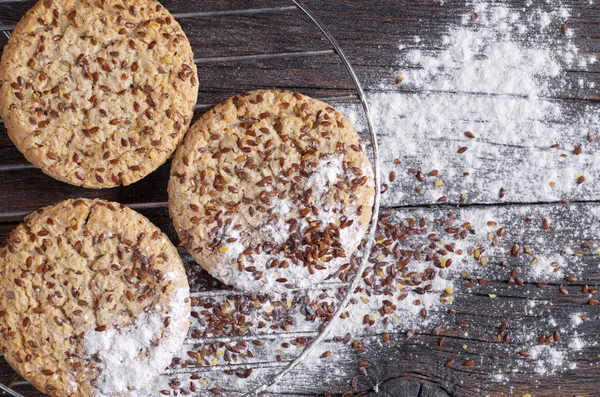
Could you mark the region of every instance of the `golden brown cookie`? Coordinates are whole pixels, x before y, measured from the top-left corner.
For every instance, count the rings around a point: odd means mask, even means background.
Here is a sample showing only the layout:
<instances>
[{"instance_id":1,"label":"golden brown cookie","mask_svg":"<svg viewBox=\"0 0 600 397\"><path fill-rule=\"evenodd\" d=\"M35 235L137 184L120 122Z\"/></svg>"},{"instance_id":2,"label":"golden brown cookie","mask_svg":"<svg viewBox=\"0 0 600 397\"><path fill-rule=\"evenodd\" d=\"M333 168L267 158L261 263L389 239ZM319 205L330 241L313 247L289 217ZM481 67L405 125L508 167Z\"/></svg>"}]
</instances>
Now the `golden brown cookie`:
<instances>
[{"instance_id":1,"label":"golden brown cookie","mask_svg":"<svg viewBox=\"0 0 600 397\"><path fill-rule=\"evenodd\" d=\"M374 185L371 166L355 130L345 117L326 103L289 91L266 90L250 92L229 98L209 111L191 127L173 161L169 186L169 211L182 242L200 265L223 282L249 292L260 292L313 285L323 280L347 261L363 237L368 227L374 198Z\"/></svg>"},{"instance_id":2,"label":"golden brown cookie","mask_svg":"<svg viewBox=\"0 0 600 397\"><path fill-rule=\"evenodd\" d=\"M180 26L165 8L153 0L83 0L40 0L25 15L18 24L3 52L0 67L0 112L12 141L31 163L53 178L72 184L92 188L112 187L134 183L156 169L169 158L181 140L191 121L198 90L197 72L190 44Z\"/></svg>"},{"instance_id":3,"label":"golden brown cookie","mask_svg":"<svg viewBox=\"0 0 600 397\"><path fill-rule=\"evenodd\" d=\"M181 347L189 326L190 304L188 283L184 268L176 249L165 235L145 217L122 205L105 201L77 199L64 201L31 214L9 236L0 250L0 348L9 364L39 390L52 396L120 396L144 386L164 369Z\"/></svg>"}]
</instances>

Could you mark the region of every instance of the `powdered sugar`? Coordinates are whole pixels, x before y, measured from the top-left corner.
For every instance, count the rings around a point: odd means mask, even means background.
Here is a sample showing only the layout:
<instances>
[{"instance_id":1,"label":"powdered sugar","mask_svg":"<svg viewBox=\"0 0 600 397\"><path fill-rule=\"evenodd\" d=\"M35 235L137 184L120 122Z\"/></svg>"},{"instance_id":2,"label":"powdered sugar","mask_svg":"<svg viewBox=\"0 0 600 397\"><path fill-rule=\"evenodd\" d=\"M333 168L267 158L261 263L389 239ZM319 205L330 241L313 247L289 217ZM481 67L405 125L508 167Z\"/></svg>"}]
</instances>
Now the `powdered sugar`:
<instances>
[{"instance_id":1,"label":"powdered sugar","mask_svg":"<svg viewBox=\"0 0 600 397\"><path fill-rule=\"evenodd\" d=\"M159 312L147 311L142 313L133 325L122 329L107 328L103 331L90 330L85 334L84 345L86 354L91 360L96 362L96 367L101 372L96 382L96 391L95 396L100 397L117 396L133 390L143 389L154 378L167 367L173 356L183 344L189 322L189 304L188 300L189 292L186 288L180 288L170 304L169 312L165 315ZM165 328L165 318L170 316L170 324Z\"/></svg>"},{"instance_id":2,"label":"powdered sugar","mask_svg":"<svg viewBox=\"0 0 600 397\"><path fill-rule=\"evenodd\" d=\"M472 12L463 16L461 25L451 27L439 44L443 49L434 52L418 45L403 45L398 57L399 67L395 73L403 79L401 84L382 83L383 92L372 93L369 97L376 128L386 142L380 146L384 176L394 169L398 177L389 189L395 194L383 196L384 204L431 203L445 196L449 202L546 201L572 197L594 197L594 180L600 177L592 145L586 137L600 125L600 112L596 106L574 106L548 97L570 90L577 92L579 85L587 87L588 83L581 77L574 81L566 73L567 68L585 68L597 58L581 54L569 38L560 33L560 26L569 15L569 10L556 1L543 6L536 4L521 9L503 3L475 1ZM409 167L426 173L439 169L439 177L446 183L433 187L427 183L415 191L414 176L406 171ZM578 156L571 153L578 145L582 150ZM394 158L401 159L402 166L391 164ZM469 130L475 138L469 139L463 134ZM360 122L360 115L354 114L349 118ZM355 109L345 107L344 112L355 113ZM577 182L583 174L586 183ZM458 155L459 147L467 150Z\"/></svg>"},{"instance_id":3,"label":"powdered sugar","mask_svg":"<svg viewBox=\"0 0 600 397\"><path fill-rule=\"evenodd\" d=\"M571 324L574 326L572 327L576 327L583 323L582 314L582 313L574 313L570 315Z\"/></svg>"},{"instance_id":4,"label":"powdered sugar","mask_svg":"<svg viewBox=\"0 0 600 397\"><path fill-rule=\"evenodd\" d=\"M565 361L565 353L557 348L545 345L538 345L533 347L529 350L531 357L535 362L534 372L540 375L551 375L562 369Z\"/></svg>"},{"instance_id":5,"label":"powdered sugar","mask_svg":"<svg viewBox=\"0 0 600 397\"><path fill-rule=\"evenodd\" d=\"M321 193L327 191L329 186L335 184L339 176L343 176L344 172L341 162L341 159L337 157L331 157L321 161L321 162L309 179L308 184L319 192Z\"/></svg>"},{"instance_id":6,"label":"powdered sugar","mask_svg":"<svg viewBox=\"0 0 600 397\"><path fill-rule=\"evenodd\" d=\"M256 252L244 257L244 266L251 266L258 272L262 273L260 280L256 279L253 272L239 271L238 259L247 247L244 243L246 235L258 241L265 241L283 246L290 238L295 238L290 230L290 224L286 222L287 216L295 204L288 198L274 197L268 210L272 216L255 229L237 230L231 227L223 232L222 253L231 266L213 266L210 271L218 278L227 284L234 285L241 289L250 291L257 282L267 291L283 291L288 289L287 285L291 284L298 288L306 288L323 281L348 260L344 257L333 257L329 260L320 262L324 269L309 268L302 263L292 264L284 249L276 253ZM355 209L342 203L333 202L319 208L318 212L312 212L298 219L298 230L306 230L312 227L316 222L320 222L322 229L331 224L340 225L343 215L352 223L346 227L339 229L339 242L345 252L354 252L364 234L364 225L360 222ZM330 156L322 159L314 169L306 184L306 189L313 189L318 200L327 195L337 182L347 177L340 157ZM274 261L280 263L284 261L288 263L288 267L269 268Z\"/></svg>"},{"instance_id":7,"label":"powdered sugar","mask_svg":"<svg viewBox=\"0 0 600 397\"><path fill-rule=\"evenodd\" d=\"M568 345L568 347L574 351L581 351L586 345L580 337L579 337L576 332L571 338L571 340Z\"/></svg>"},{"instance_id":8,"label":"powdered sugar","mask_svg":"<svg viewBox=\"0 0 600 397\"><path fill-rule=\"evenodd\" d=\"M382 200L387 205L428 204L440 201L456 203L509 201L518 202L552 201L570 197L595 197L593 181L600 177L592 144L593 132L600 123L600 113L596 106L583 105L577 108L550 98L567 90L584 90L594 85L581 77L574 80L567 73L568 67L585 69L597 59L581 53L570 39L574 32L561 27L571 13L560 1L528 4L520 9L505 3L477 1L471 2L472 12L465 13L458 25L450 27L438 44L441 50L431 51L432 45L422 46L417 43L400 43L396 75L400 84L381 83L381 91L368 95L376 129L382 138L383 178L394 170L396 176ZM533 283L544 283L561 280L568 274L578 274L582 271L568 245L560 248L565 252L549 252L545 234L537 232L536 238L528 239L528 249L534 253L523 262L521 278ZM571 355L565 346L538 345L537 331L524 329L518 336L513 333L512 337L526 343L537 374L551 375L569 369ZM480 263L453 258L457 261L433 288L439 290L443 283L456 287L456 273L478 271ZM486 220L503 221L496 216L500 211L491 210L489 219L482 218L480 209L476 215L461 209L460 218L473 223L473 230L484 231ZM531 298L522 308L527 315L535 315L552 305L552 301L536 299L533 292ZM403 323L419 328L436 319L422 320L414 308L403 312ZM562 337L573 351L581 347L580 340L566 329ZM355 107L343 108L349 119L365 128ZM561 219L549 217L556 230L570 229ZM497 372L493 380L500 382L510 380L507 373ZM436 308L440 301L424 302L426 308ZM582 320L578 314L571 320L576 327ZM547 324L555 328L558 322L551 317ZM572 235L573 247L582 242ZM364 315L359 301L356 311ZM413 261L408 266L418 268L419 264ZM431 171L436 177L426 178ZM412 210L408 215L420 216Z\"/></svg>"}]
</instances>

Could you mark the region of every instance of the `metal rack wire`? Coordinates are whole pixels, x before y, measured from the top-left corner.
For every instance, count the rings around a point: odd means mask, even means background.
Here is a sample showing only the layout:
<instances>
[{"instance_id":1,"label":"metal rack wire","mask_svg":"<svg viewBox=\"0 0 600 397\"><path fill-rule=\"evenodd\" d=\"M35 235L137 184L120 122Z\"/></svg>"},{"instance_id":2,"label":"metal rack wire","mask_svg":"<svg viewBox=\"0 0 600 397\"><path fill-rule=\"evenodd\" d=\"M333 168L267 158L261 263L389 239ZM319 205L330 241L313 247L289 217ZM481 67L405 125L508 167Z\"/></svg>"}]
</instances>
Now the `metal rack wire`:
<instances>
[{"instance_id":1,"label":"metal rack wire","mask_svg":"<svg viewBox=\"0 0 600 397\"><path fill-rule=\"evenodd\" d=\"M255 12L278 11L299 9L315 24L332 46L329 50L314 51L301 53L260 54L256 55L232 57L223 57L223 60L265 59L286 56L308 56L330 54L337 54L348 72L357 91L358 98L361 104L369 134L375 185L374 205L369 229L364 241L360 263L353 280L349 283L343 283L348 289L344 297L339 303L331 318L319 333L308 333L306 335L314 338L296 358L286 364L281 371L259 386L245 393L243 397L253 396L265 391L271 386L278 382L306 358L328 335L339 319L342 312L346 307L361 278L362 273L368 264L369 254L373 244L379 214L381 186L380 163L377 135L372 122L372 118L363 88L351 64L337 41L316 15L300 0L292 0L294 5L279 7L256 9ZM174 18L199 17L206 17L224 15L236 15L236 11L217 11L215 12L201 12L173 14ZM0 383L0 394L6 394L16 397L25 397L10 387ZM1 25L0 30L9 38L9 33L15 26ZM210 104L196 105L196 109L210 108ZM203 59L194 59L195 63L203 63ZM234 342L237 338L225 338ZM219 61L218 57L210 61Z\"/></svg>"}]
</instances>

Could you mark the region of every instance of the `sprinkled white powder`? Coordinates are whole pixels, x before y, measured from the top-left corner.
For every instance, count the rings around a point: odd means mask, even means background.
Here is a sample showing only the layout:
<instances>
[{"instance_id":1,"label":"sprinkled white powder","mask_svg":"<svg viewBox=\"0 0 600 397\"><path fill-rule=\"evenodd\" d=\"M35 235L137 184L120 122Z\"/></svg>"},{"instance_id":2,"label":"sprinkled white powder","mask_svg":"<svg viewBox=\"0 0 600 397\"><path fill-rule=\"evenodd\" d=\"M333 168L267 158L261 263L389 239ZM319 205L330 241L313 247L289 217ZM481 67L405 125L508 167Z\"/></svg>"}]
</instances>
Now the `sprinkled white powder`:
<instances>
[{"instance_id":1,"label":"sprinkled white powder","mask_svg":"<svg viewBox=\"0 0 600 397\"><path fill-rule=\"evenodd\" d=\"M576 332L573 337L572 336L568 346L571 349L575 351L581 351L584 347L585 349L586 345L577 334Z\"/></svg>"},{"instance_id":2,"label":"sprinkled white powder","mask_svg":"<svg viewBox=\"0 0 600 397\"><path fill-rule=\"evenodd\" d=\"M505 374L501 373L495 373L493 374L492 375L492 380L495 382L507 382L508 380L507 376Z\"/></svg>"},{"instance_id":3,"label":"sprinkled white powder","mask_svg":"<svg viewBox=\"0 0 600 397\"><path fill-rule=\"evenodd\" d=\"M587 134L600 124L600 110L595 106L568 107L564 102L546 99L579 85L579 81L570 81L566 69L575 66L585 69L590 62L589 56L582 56L569 38L555 33L570 12L558 2L551 2L553 7L536 4L524 9L501 3L487 4L476 0L473 6L480 16L475 20L472 13L465 13L461 25L452 27L439 44L443 49L432 53L430 42L426 47L408 46L399 52L397 75L404 79L399 85L382 84L383 91L368 95L376 129L384 141L380 147L384 177L392 170L396 171L396 181L390 189L394 194L383 194L383 204L436 202L442 195L456 203L462 193L468 193L465 201L498 202L500 188L504 189L504 200L526 202L541 200L558 200L576 194L578 198L595 197L594 180L600 177L600 170L595 166L596 156L587 152ZM412 168L425 172L439 170L441 180L453 182L435 187L425 184L421 193L415 192L413 175L405 171ZM361 122L356 108L347 107L341 110L352 120ZM572 155L573 148L579 145L584 149L581 155ZM550 146L558 143L565 149L551 151ZM585 172L585 184L577 184L576 180ZM390 162L397 157L403 162L400 167ZM465 131L473 132L475 139L465 138ZM458 155L457 149L467 147L466 153Z\"/></svg>"},{"instance_id":4,"label":"sprinkled white powder","mask_svg":"<svg viewBox=\"0 0 600 397\"><path fill-rule=\"evenodd\" d=\"M553 347L546 345L533 346L529 351L532 359L535 360L535 365L534 372L540 375L551 375L562 369L565 358L565 353Z\"/></svg>"},{"instance_id":5,"label":"sprinkled white powder","mask_svg":"<svg viewBox=\"0 0 600 397\"><path fill-rule=\"evenodd\" d=\"M583 321L581 317L582 313L573 313L575 314L571 314L570 318L571 320L571 324L575 327L579 326Z\"/></svg>"},{"instance_id":6,"label":"sprinkled white powder","mask_svg":"<svg viewBox=\"0 0 600 397\"><path fill-rule=\"evenodd\" d=\"M291 264L288 268L267 269L270 263L274 260L291 262L285 256L286 252L282 251L277 254L254 253L245 257L245 265L254 267L258 271L264 273L260 281L265 291L280 291L288 289L284 283L277 280L285 279L299 288L304 288L312 286L324 280L342 265L347 262L347 258L335 258L321 263L326 269L311 272L308 266ZM260 240L268 241L278 244L284 244L290 237L289 226L281 215L285 215L292 210L293 204L291 200L275 198L269 208L272 215L279 215L262 224L258 229L249 232ZM343 167L341 158L334 156L320 160L307 182L306 189L311 188L320 196L326 193L346 174ZM354 252L364 234L363 227L352 207L346 207L343 212L347 219L354 221L351 225L340 230L339 241L346 252ZM213 266L210 271L218 278L228 284L235 284L238 288L252 290L252 286L257 282L252 272L241 272L232 266ZM223 246L226 250L223 255L234 264L238 258L246 248L243 243L243 233L248 231L230 229L223 231ZM318 216L312 213L305 218L300 219L298 228L302 230L310 227L310 222L321 221L323 226L333 223L339 224L343 203L335 203L333 208L319 208ZM228 239L236 239L228 244ZM365 170L366 175L370 170Z\"/></svg>"},{"instance_id":7,"label":"sprinkled white powder","mask_svg":"<svg viewBox=\"0 0 600 397\"><path fill-rule=\"evenodd\" d=\"M571 12L558 1L551 1L546 4L531 3L522 9L503 3L474 0L472 5L479 18L473 19L473 12L465 13L458 26L452 26L438 44L443 49L431 52L431 42L422 47L408 42L399 44L397 76L401 77L401 84L381 83L382 92L368 94L376 129L382 138L380 153L384 161L382 173L385 182L390 171L396 171L396 180L382 197L385 204L436 202L443 195L456 202L463 191L478 202L497 202L502 188L508 201L559 200L570 194L593 197L593 185L577 185L576 180L586 169L586 182L600 176L594 155L571 155L575 145L586 147L588 133L600 125L600 113L596 106L582 107L578 111L548 98L570 89L583 89L591 85L583 78L570 81L565 70L576 66L583 69L596 61L595 57L583 56L567 35L556 34ZM567 275L582 272L568 247L564 247L568 255L535 252L535 262L522 267L521 277L529 282L540 283L561 280ZM538 374L550 375L568 368L568 351L537 344L538 335L524 329L521 337L526 340ZM423 301L423 306L435 315L423 320L415 308L399 305L397 313L402 322L390 325L395 329L422 328L436 322L435 311L440 301ZM445 282L451 289L461 271L476 271L479 263L453 258L456 262L433 289L439 291ZM484 231L487 220L502 222L492 208L488 216L470 215L468 210L460 210L461 220L472 222L474 231ZM425 183L421 194L414 192L416 183L415 175L406 171L409 167L426 173L438 169L440 184ZM362 323L361 315L375 312L382 300L372 296L367 302L358 302L351 319ZM533 297L521 307L525 314L535 315L551 306L552 302L537 300ZM340 109L360 129L366 129L359 108L347 106ZM574 351L581 347L579 339L564 331L562 338ZM549 244L541 232L528 247L534 250ZM506 373L493 374L494 381L507 381ZM553 227L562 228L561 219L549 219ZM570 320L575 327L583 320L574 314ZM419 271L419 264L414 261L408 265L411 271ZM414 216L418 219L421 214L412 210L400 216ZM565 148L560 151L548 150L556 143ZM467 147L467 151L457 157L458 147ZM551 317L547 324L555 328L558 322ZM471 131L476 138L465 138L465 131ZM401 165L391 164L394 158L401 159ZM506 159L510 159L510 167L505 167ZM416 297L410 296L405 301L410 302Z\"/></svg>"},{"instance_id":8,"label":"sprinkled white powder","mask_svg":"<svg viewBox=\"0 0 600 397\"><path fill-rule=\"evenodd\" d=\"M344 173L342 166L341 159L337 157L333 157L321 161L314 171L307 184L318 192L326 192L332 185L336 183L338 176L342 176Z\"/></svg>"},{"instance_id":9,"label":"sprinkled white powder","mask_svg":"<svg viewBox=\"0 0 600 397\"><path fill-rule=\"evenodd\" d=\"M561 268L567 264L564 257L558 255L548 256L536 255L537 260L534 265L531 266L529 276L530 277L537 282L544 282L561 279L565 276Z\"/></svg>"},{"instance_id":10,"label":"sprinkled white powder","mask_svg":"<svg viewBox=\"0 0 600 397\"><path fill-rule=\"evenodd\" d=\"M109 328L101 332L90 330L85 334L84 343L85 352L90 359L97 362L96 366L100 371L100 375L96 382L96 397L106 397L120 395L129 391L142 389L155 377L166 368L183 343L188 325L189 305L186 301L189 293L186 288L180 288L171 302L167 316L156 312L143 312L132 326L119 330ZM166 316L172 317L169 325L165 331L165 320Z\"/></svg>"},{"instance_id":11,"label":"sprinkled white powder","mask_svg":"<svg viewBox=\"0 0 600 397\"><path fill-rule=\"evenodd\" d=\"M285 214L289 212L292 208L293 204L292 203L289 199L282 200L278 198L275 198L272 202L271 208L273 214Z\"/></svg>"}]
</instances>

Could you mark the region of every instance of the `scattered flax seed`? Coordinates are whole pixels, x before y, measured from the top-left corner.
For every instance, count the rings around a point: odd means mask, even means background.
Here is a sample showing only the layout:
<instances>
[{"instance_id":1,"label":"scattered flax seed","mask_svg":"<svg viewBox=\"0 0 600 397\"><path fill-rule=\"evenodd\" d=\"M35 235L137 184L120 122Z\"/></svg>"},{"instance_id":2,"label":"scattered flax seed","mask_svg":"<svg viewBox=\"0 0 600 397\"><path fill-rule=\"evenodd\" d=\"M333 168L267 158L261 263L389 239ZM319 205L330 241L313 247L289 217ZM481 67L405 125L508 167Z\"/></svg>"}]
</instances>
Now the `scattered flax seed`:
<instances>
[{"instance_id":1,"label":"scattered flax seed","mask_svg":"<svg viewBox=\"0 0 600 397\"><path fill-rule=\"evenodd\" d=\"M599 304L599 300L595 299L590 299L588 302L589 305L594 305L594 306Z\"/></svg>"},{"instance_id":2,"label":"scattered flax seed","mask_svg":"<svg viewBox=\"0 0 600 397\"><path fill-rule=\"evenodd\" d=\"M330 357L332 353L330 352L332 351L328 351L324 352L321 356L321 358L325 358Z\"/></svg>"},{"instance_id":3,"label":"scattered flax seed","mask_svg":"<svg viewBox=\"0 0 600 397\"><path fill-rule=\"evenodd\" d=\"M548 230L549 228L549 222L547 218L544 218L542 222L542 226L544 230Z\"/></svg>"},{"instance_id":4,"label":"scattered flax seed","mask_svg":"<svg viewBox=\"0 0 600 397\"><path fill-rule=\"evenodd\" d=\"M569 29L567 25L568 24L563 23L561 26L561 32L563 35L567 35Z\"/></svg>"},{"instance_id":5,"label":"scattered flax seed","mask_svg":"<svg viewBox=\"0 0 600 397\"><path fill-rule=\"evenodd\" d=\"M396 178L396 173L395 171L391 171L389 175L389 178L390 182L394 182Z\"/></svg>"},{"instance_id":6,"label":"scattered flax seed","mask_svg":"<svg viewBox=\"0 0 600 397\"><path fill-rule=\"evenodd\" d=\"M451 367L455 361L454 359L450 359L448 360L444 363L445 368L446 367Z\"/></svg>"},{"instance_id":7,"label":"scattered flax seed","mask_svg":"<svg viewBox=\"0 0 600 397\"><path fill-rule=\"evenodd\" d=\"M593 142L595 138L595 134L594 131L590 130L589 132L588 130L587 138L588 142Z\"/></svg>"},{"instance_id":8,"label":"scattered flax seed","mask_svg":"<svg viewBox=\"0 0 600 397\"><path fill-rule=\"evenodd\" d=\"M511 249L511 255L516 257L519 254L520 248L518 244L514 244Z\"/></svg>"},{"instance_id":9,"label":"scattered flax seed","mask_svg":"<svg viewBox=\"0 0 600 397\"><path fill-rule=\"evenodd\" d=\"M577 281L576 277L569 275L564 277L565 281L572 283Z\"/></svg>"},{"instance_id":10,"label":"scattered flax seed","mask_svg":"<svg viewBox=\"0 0 600 397\"><path fill-rule=\"evenodd\" d=\"M474 361L469 359L469 360L464 361L463 366L469 367L473 365L474 365Z\"/></svg>"},{"instance_id":11,"label":"scattered flax seed","mask_svg":"<svg viewBox=\"0 0 600 397\"><path fill-rule=\"evenodd\" d=\"M504 188L500 188L499 190L499 194L498 195L500 199L504 198L505 193L505 189Z\"/></svg>"},{"instance_id":12,"label":"scattered flax seed","mask_svg":"<svg viewBox=\"0 0 600 397\"><path fill-rule=\"evenodd\" d=\"M523 350L519 352L520 355L524 357L529 357L530 355L530 353L528 351L524 350Z\"/></svg>"},{"instance_id":13,"label":"scattered flax seed","mask_svg":"<svg viewBox=\"0 0 600 397\"><path fill-rule=\"evenodd\" d=\"M576 156L577 155L581 154L582 148L581 150L581 146L576 146L573 152Z\"/></svg>"},{"instance_id":14,"label":"scattered flax seed","mask_svg":"<svg viewBox=\"0 0 600 397\"><path fill-rule=\"evenodd\" d=\"M395 81L397 85L398 84L401 84L403 82L404 78L403 76L397 76Z\"/></svg>"},{"instance_id":15,"label":"scattered flax seed","mask_svg":"<svg viewBox=\"0 0 600 397\"><path fill-rule=\"evenodd\" d=\"M462 154L466 152L468 148L469 147L460 147L457 151L458 154Z\"/></svg>"},{"instance_id":16,"label":"scattered flax seed","mask_svg":"<svg viewBox=\"0 0 600 397\"><path fill-rule=\"evenodd\" d=\"M466 131L465 130L464 135L467 137L471 139L475 138L475 135L470 131Z\"/></svg>"},{"instance_id":17,"label":"scattered flax seed","mask_svg":"<svg viewBox=\"0 0 600 397\"><path fill-rule=\"evenodd\" d=\"M556 330L553 335L553 337L556 342L560 342L561 338L559 333Z\"/></svg>"},{"instance_id":18,"label":"scattered flax seed","mask_svg":"<svg viewBox=\"0 0 600 397\"><path fill-rule=\"evenodd\" d=\"M585 180L585 177L582 175L580 175L577 179L577 183L578 185L582 184Z\"/></svg>"},{"instance_id":19,"label":"scattered flax seed","mask_svg":"<svg viewBox=\"0 0 600 397\"><path fill-rule=\"evenodd\" d=\"M560 285L559 288L560 292L564 295L568 295L569 294L567 289L562 285Z\"/></svg>"}]
</instances>

